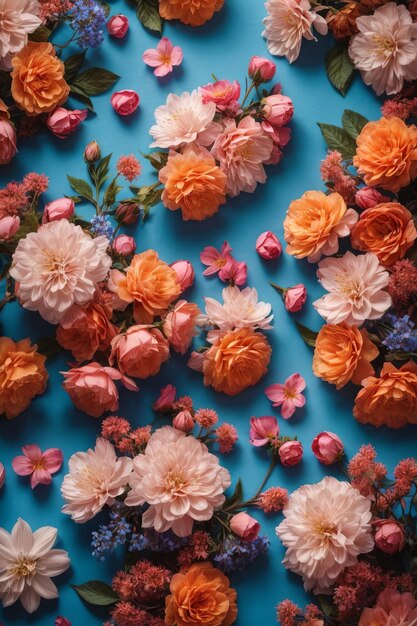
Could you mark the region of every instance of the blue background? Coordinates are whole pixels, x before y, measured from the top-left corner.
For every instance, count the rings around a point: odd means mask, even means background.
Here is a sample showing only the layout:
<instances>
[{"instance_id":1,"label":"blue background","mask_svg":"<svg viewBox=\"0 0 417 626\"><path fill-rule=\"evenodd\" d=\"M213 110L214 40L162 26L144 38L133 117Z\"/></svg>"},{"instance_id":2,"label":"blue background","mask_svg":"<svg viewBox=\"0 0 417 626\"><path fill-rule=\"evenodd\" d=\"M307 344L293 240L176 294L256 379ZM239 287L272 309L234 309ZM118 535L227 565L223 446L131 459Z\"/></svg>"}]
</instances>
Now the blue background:
<instances>
[{"instance_id":1,"label":"blue background","mask_svg":"<svg viewBox=\"0 0 417 626\"><path fill-rule=\"evenodd\" d=\"M369 118L378 118L380 102L357 76L346 100L330 86L324 73L324 55L331 41L304 42L301 58L291 67L286 60L277 59L277 78L294 102L293 138L281 164L268 170L268 181L252 194L243 194L222 207L218 215L203 223L181 222L180 212L171 213L161 205L156 206L148 223L134 231L139 251L153 246L166 262L188 257L196 269L196 284L186 297L202 305L204 294L220 298L223 283L203 277L198 253L208 244L219 247L226 238L232 246L237 259L248 262L248 285L257 287L261 299L272 301L275 315L274 328L268 335L274 351L268 375L257 386L232 399L204 388L200 375L186 368L186 359L175 355L156 378L142 382L139 394L122 390L119 414L142 426L153 420L151 405L162 385L175 383L180 394L191 394L196 407L215 407L223 421L233 422L239 429L240 439L235 453L220 459L232 472L233 482L241 475L247 496L254 494L270 463L265 452L248 444L249 418L274 412L263 392L266 386L299 371L307 380L307 405L288 422L279 418L282 434L298 435L305 447L305 457L300 467L276 468L268 484L283 486L291 490L304 483L320 480L327 472L313 457L309 446L315 434L325 429L335 431L344 440L349 456L355 453L361 443L372 442L390 468L401 458L415 453L414 430L408 427L398 432L361 426L352 418L354 387L339 391L315 378L311 370L312 353L299 336L294 325L295 318L317 330L322 322L310 304L322 293L314 274L314 267L283 254L277 262L264 262L255 252L255 240L260 233L271 228L283 241L282 224L287 204L308 189L320 189L319 164L326 151L316 121L338 124L344 108L356 109ZM20 145L20 152L11 165L0 170L1 183L20 178L29 171L44 172L51 178L47 201L71 192L65 174L82 177L86 173L81 155L86 142L97 138L104 154L113 151L116 156L147 149L154 108L165 102L168 93L191 90L210 81L212 72L219 78L244 80L250 56L268 54L261 35L264 6L260 0L226 0L224 9L208 25L197 29L168 23L164 33L184 50L184 62L169 80L159 81L141 60L143 51L158 41L141 27L129 5L120 0L112 2L112 14L122 12L130 18L130 31L123 41L108 38L100 48L88 54L89 63L104 66L121 75L116 89L133 88L141 94L141 108L130 118L119 118L110 106L110 92L94 100L97 116L91 115L75 134L63 142L44 132ZM42 601L40 611L28 617L19 605L0 612L5 626L52 626L57 615L67 616L74 626L101 626L106 613L94 612L80 601L69 586L96 578L109 581L121 562L121 554L112 555L105 563L95 560L90 553L90 535L98 520L79 526L61 513L60 485L71 453L93 446L101 422L76 410L62 388L60 370L67 368L68 355L61 355L48 362L50 378L46 394L35 400L27 411L12 421L0 421L0 457L8 473L6 485L0 493L0 525L10 531L19 515L28 521L33 529L46 524L59 528L59 546L69 551L73 567L56 581L60 592L59 601ZM307 601L300 580L281 566L283 551L273 531L281 518L254 512L272 541L269 556L258 561L250 570L232 577L239 594L238 626L274 625L276 603L288 596L301 603ZM42 448L61 447L66 462L51 486L31 490L27 479L14 475L10 463L23 444L37 442ZM37 315L12 304L6 308L1 320L2 332L16 340L29 336L34 340L51 333L52 328ZM271 280L285 286L305 281L309 295L304 311L297 316L289 316L276 292L267 283ZM144 164L143 183L153 182L151 168Z\"/></svg>"}]
</instances>

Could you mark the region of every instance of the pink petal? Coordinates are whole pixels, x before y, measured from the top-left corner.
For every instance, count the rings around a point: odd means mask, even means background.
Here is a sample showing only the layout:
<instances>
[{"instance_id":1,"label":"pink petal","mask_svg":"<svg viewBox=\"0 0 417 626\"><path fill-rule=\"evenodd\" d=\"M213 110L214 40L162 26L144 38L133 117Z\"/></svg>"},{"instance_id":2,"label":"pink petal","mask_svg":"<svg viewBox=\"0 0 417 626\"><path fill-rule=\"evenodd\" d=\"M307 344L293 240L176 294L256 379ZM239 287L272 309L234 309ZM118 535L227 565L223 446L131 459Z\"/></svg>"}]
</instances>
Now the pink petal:
<instances>
[{"instance_id":1,"label":"pink petal","mask_svg":"<svg viewBox=\"0 0 417 626\"><path fill-rule=\"evenodd\" d=\"M51 474L47 470L43 469L36 469L31 476L30 481L31 488L33 489L39 484L49 485L52 481Z\"/></svg>"},{"instance_id":2,"label":"pink petal","mask_svg":"<svg viewBox=\"0 0 417 626\"><path fill-rule=\"evenodd\" d=\"M157 50L153 49L147 49L143 54L142 58L145 64L146 64L151 67L157 67L162 64L163 60L162 62L161 56Z\"/></svg>"},{"instance_id":3,"label":"pink petal","mask_svg":"<svg viewBox=\"0 0 417 626\"><path fill-rule=\"evenodd\" d=\"M286 379L285 384L285 386L289 389L294 392L300 393L302 391L306 388L306 383L304 378L298 373L295 373Z\"/></svg>"},{"instance_id":4,"label":"pink petal","mask_svg":"<svg viewBox=\"0 0 417 626\"><path fill-rule=\"evenodd\" d=\"M170 57L173 49L173 45L169 39L169 38L165 36L163 37L162 37L157 46L157 50L161 57Z\"/></svg>"},{"instance_id":5,"label":"pink petal","mask_svg":"<svg viewBox=\"0 0 417 626\"><path fill-rule=\"evenodd\" d=\"M158 67L154 70L154 75L160 77L161 77L165 76L173 71L173 66L167 63L163 63Z\"/></svg>"},{"instance_id":6,"label":"pink petal","mask_svg":"<svg viewBox=\"0 0 417 626\"><path fill-rule=\"evenodd\" d=\"M293 415L295 411L295 407L294 402L292 399L285 399L281 407L281 414L284 419L288 419Z\"/></svg>"},{"instance_id":7,"label":"pink petal","mask_svg":"<svg viewBox=\"0 0 417 626\"><path fill-rule=\"evenodd\" d=\"M302 394L298 394L293 400L294 404L296 407L300 407L304 406L306 401L304 396Z\"/></svg>"},{"instance_id":8,"label":"pink petal","mask_svg":"<svg viewBox=\"0 0 417 626\"><path fill-rule=\"evenodd\" d=\"M265 389L265 394L271 402L273 402L273 406L278 406L282 404L286 399L285 386L281 384L274 384L269 386L269 387Z\"/></svg>"},{"instance_id":9,"label":"pink petal","mask_svg":"<svg viewBox=\"0 0 417 626\"><path fill-rule=\"evenodd\" d=\"M227 255L232 252L232 248L231 247L227 241L226 241L222 244L221 248L220 253L223 257Z\"/></svg>"},{"instance_id":10,"label":"pink petal","mask_svg":"<svg viewBox=\"0 0 417 626\"><path fill-rule=\"evenodd\" d=\"M217 273L220 269L218 266L214 265L212 265L205 270L203 271L203 275L206 276L212 275Z\"/></svg>"},{"instance_id":11,"label":"pink petal","mask_svg":"<svg viewBox=\"0 0 417 626\"><path fill-rule=\"evenodd\" d=\"M201 262L205 265L209 265L210 266L221 257L221 255L217 249L215 247L211 246L206 246L200 254L200 258Z\"/></svg>"},{"instance_id":12,"label":"pink petal","mask_svg":"<svg viewBox=\"0 0 417 626\"><path fill-rule=\"evenodd\" d=\"M58 472L62 465L63 461L63 455L61 450L56 448L51 448L46 450L43 454L43 464L45 469L51 474Z\"/></svg>"},{"instance_id":13,"label":"pink petal","mask_svg":"<svg viewBox=\"0 0 417 626\"><path fill-rule=\"evenodd\" d=\"M36 463L42 459L42 452L40 448L37 444L29 444L27 445L22 447L22 451L25 456L26 456L32 461Z\"/></svg>"},{"instance_id":14,"label":"pink petal","mask_svg":"<svg viewBox=\"0 0 417 626\"><path fill-rule=\"evenodd\" d=\"M177 66L181 64L183 60L183 52L181 47L179 46L174 46L171 53L171 64Z\"/></svg>"},{"instance_id":15,"label":"pink petal","mask_svg":"<svg viewBox=\"0 0 417 626\"><path fill-rule=\"evenodd\" d=\"M34 466L32 462L25 456L16 456L12 461L12 465L14 472L18 475L22 476L26 476L32 474L34 470Z\"/></svg>"}]
</instances>

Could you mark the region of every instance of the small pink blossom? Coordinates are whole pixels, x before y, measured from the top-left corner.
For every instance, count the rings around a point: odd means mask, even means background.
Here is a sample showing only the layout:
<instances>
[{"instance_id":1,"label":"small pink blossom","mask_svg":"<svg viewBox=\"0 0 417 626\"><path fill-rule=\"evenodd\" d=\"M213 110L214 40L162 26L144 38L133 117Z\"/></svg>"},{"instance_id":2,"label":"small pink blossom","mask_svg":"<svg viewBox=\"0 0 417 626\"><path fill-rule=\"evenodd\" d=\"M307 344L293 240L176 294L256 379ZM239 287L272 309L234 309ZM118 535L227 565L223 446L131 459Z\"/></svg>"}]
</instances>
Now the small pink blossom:
<instances>
[{"instance_id":1,"label":"small pink blossom","mask_svg":"<svg viewBox=\"0 0 417 626\"><path fill-rule=\"evenodd\" d=\"M405 542L405 535L402 527L396 520L390 519L381 519L374 522L375 536L375 543L376 547L386 554L391 555L398 553L404 548Z\"/></svg>"},{"instance_id":2,"label":"small pink blossom","mask_svg":"<svg viewBox=\"0 0 417 626\"><path fill-rule=\"evenodd\" d=\"M172 72L174 66L178 66L182 63L183 57L183 53L180 46L174 46L167 37L162 37L157 46L156 49L147 49L143 54L143 59L144 63L151 67L155 68L154 72L155 76L162 77Z\"/></svg>"},{"instance_id":3,"label":"small pink blossom","mask_svg":"<svg viewBox=\"0 0 417 626\"><path fill-rule=\"evenodd\" d=\"M231 258L231 254L232 249L226 240L222 245L220 251L212 246L206 246L200 254L200 259L202 264L208 266L206 270L203 271L203 275L208 276L216 273L221 272Z\"/></svg>"},{"instance_id":4,"label":"small pink blossom","mask_svg":"<svg viewBox=\"0 0 417 626\"><path fill-rule=\"evenodd\" d=\"M247 266L245 262L239 262L231 256L226 264L219 273L219 278L224 282L229 282L233 285L241 286L245 284L247 280Z\"/></svg>"},{"instance_id":5,"label":"small pink blossom","mask_svg":"<svg viewBox=\"0 0 417 626\"><path fill-rule=\"evenodd\" d=\"M173 426L178 430L185 432L190 432L194 427L194 420L192 415L189 410L184 410L179 412L173 420Z\"/></svg>"},{"instance_id":6,"label":"small pink blossom","mask_svg":"<svg viewBox=\"0 0 417 626\"><path fill-rule=\"evenodd\" d=\"M183 292L187 289L192 286L195 276L193 267L190 261L186 260L177 260L169 266L176 271L180 284L181 292Z\"/></svg>"},{"instance_id":7,"label":"small pink blossom","mask_svg":"<svg viewBox=\"0 0 417 626\"><path fill-rule=\"evenodd\" d=\"M256 250L261 257L267 260L270 260L279 258L282 252L282 246L277 236L273 232L269 231L265 231L259 235L256 241Z\"/></svg>"},{"instance_id":8,"label":"small pink blossom","mask_svg":"<svg viewBox=\"0 0 417 626\"><path fill-rule=\"evenodd\" d=\"M307 295L306 287L302 284L298 284L294 286L285 290L284 297L284 303L286 310L292 313L300 311L305 303Z\"/></svg>"},{"instance_id":9,"label":"small pink blossom","mask_svg":"<svg viewBox=\"0 0 417 626\"><path fill-rule=\"evenodd\" d=\"M250 443L257 448L268 444L273 440L277 438L279 434L279 428L277 420L274 416L263 416L258 418L254 417L250 417Z\"/></svg>"},{"instance_id":10,"label":"small pink blossom","mask_svg":"<svg viewBox=\"0 0 417 626\"><path fill-rule=\"evenodd\" d=\"M280 127L286 125L291 119L294 112L294 108L292 100L287 96L280 94L277 94L268 96L262 100L264 117L271 125Z\"/></svg>"},{"instance_id":11,"label":"small pink blossom","mask_svg":"<svg viewBox=\"0 0 417 626\"><path fill-rule=\"evenodd\" d=\"M312 443L312 449L313 453L320 462L326 465L330 465L338 462L344 453L344 448L343 443L339 437L334 433L327 431L325 431L318 434L314 439Z\"/></svg>"},{"instance_id":12,"label":"small pink blossom","mask_svg":"<svg viewBox=\"0 0 417 626\"><path fill-rule=\"evenodd\" d=\"M232 82L225 80L221 80L214 83L209 83L201 88L202 100L204 104L211 102L215 103L218 110L225 112L236 114L240 111L240 106L238 101L240 96L240 85L236 80Z\"/></svg>"},{"instance_id":13,"label":"small pink blossom","mask_svg":"<svg viewBox=\"0 0 417 626\"><path fill-rule=\"evenodd\" d=\"M54 448L47 449L43 453L37 444L31 444L22 447L23 456L16 456L12 462L12 466L15 473L21 476L30 476L30 483L32 490L39 484L49 485L52 480L52 475L59 471L63 462L63 455L60 449Z\"/></svg>"},{"instance_id":14,"label":"small pink blossom","mask_svg":"<svg viewBox=\"0 0 417 626\"><path fill-rule=\"evenodd\" d=\"M372 208L378 204L387 202L391 201L389 197L385 196L375 189L370 187L365 186L357 191L355 195L355 201L356 205L365 210L365 209Z\"/></svg>"},{"instance_id":15,"label":"small pink blossom","mask_svg":"<svg viewBox=\"0 0 417 626\"><path fill-rule=\"evenodd\" d=\"M256 539L259 533L260 529L260 524L253 518L245 512L240 512L232 517L230 521L230 527L233 533L245 541L252 541Z\"/></svg>"},{"instance_id":16,"label":"small pink blossom","mask_svg":"<svg viewBox=\"0 0 417 626\"><path fill-rule=\"evenodd\" d=\"M302 459L303 455L303 448L302 443L296 440L291 440L293 441L288 441L281 445L278 452L281 463L285 466L288 467L296 465L300 463Z\"/></svg>"},{"instance_id":17,"label":"small pink blossom","mask_svg":"<svg viewBox=\"0 0 417 626\"><path fill-rule=\"evenodd\" d=\"M136 249L136 243L134 238L125 234L121 234L116 237L112 243L112 247L115 252L123 256L128 256L134 253Z\"/></svg>"},{"instance_id":18,"label":"small pink blossom","mask_svg":"<svg viewBox=\"0 0 417 626\"><path fill-rule=\"evenodd\" d=\"M222 423L215 431L215 436L221 453L230 453L233 449L234 445L238 439L238 434L236 428L232 425L228 423Z\"/></svg>"},{"instance_id":19,"label":"small pink blossom","mask_svg":"<svg viewBox=\"0 0 417 626\"><path fill-rule=\"evenodd\" d=\"M252 56L249 63L248 70L249 77L257 84L270 81L274 76L276 72L276 67L275 63L266 58L257 56Z\"/></svg>"},{"instance_id":20,"label":"small pink blossom","mask_svg":"<svg viewBox=\"0 0 417 626\"><path fill-rule=\"evenodd\" d=\"M7 216L0 218L0 241L6 241L10 239L15 235L18 230L20 226L20 220L19 216L15 215L16 216L7 215Z\"/></svg>"},{"instance_id":21,"label":"small pink blossom","mask_svg":"<svg viewBox=\"0 0 417 626\"><path fill-rule=\"evenodd\" d=\"M113 16L108 20L107 25L107 29L110 35L116 38L120 39L124 38L129 28L129 20L124 14L118 14Z\"/></svg>"},{"instance_id":22,"label":"small pink blossom","mask_svg":"<svg viewBox=\"0 0 417 626\"><path fill-rule=\"evenodd\" d=\"M285 384L275 384L271 385L265 390L265 394L272 403L274 407L281 406L281 414L284 419L289 419L294 413L297 408L305 405L305 398L301 392L305 389L306 385L304 378L298 373L294 373L286 379Z\"/></svg>"},{"instance_id":23,"label":"small pink blossom","mask_svg":"<svg viewBox=\"0 0 417 626\"><path fill-rule=\"evenodd\" d=\"M136 111L139 106L140 102L140 98L137 92L129 89L126 89L113 93L110 100L113 108L119 115L123 116L127 116L132 114Z\"/></svg>"},{"instance_id":24,"label":"small pink blossom","mask_svg":"<svg viewBox=\"0 0 417 626\"><path fill-rule=\"evenodd\" d=\"M176 389L171 383L161 389L159 397L153 405L153 410L157 412L164 412L171 409L173 404L175 400L176 393Z\"/></svg>"},{"instance_id":25,"label":"small pink blossom","mask_svg":"<svg viewBox=\"0 0 417 626\"><path fill-rule=\"evenodd\" d=\"M53 221L57 221L63 219L69 219L74 213L75 209L75 205L73 199L62 197L64 198L59 198L46 204L42 216L42 225Z\"/></svg>"},{"instance_id":26,"label":"small pink blossom","mask_svg":"<svg viewBox=\"0 0 417 626\"><path fill-rule=\"evenodd\" d=\"M49 114L46 124L50 131L57 137L61 139L64 139L75 131L82 121L86 119L88 113L87 109L81 110L68 110L62 107L59 107Z\"/></svg>"}]
</instances>

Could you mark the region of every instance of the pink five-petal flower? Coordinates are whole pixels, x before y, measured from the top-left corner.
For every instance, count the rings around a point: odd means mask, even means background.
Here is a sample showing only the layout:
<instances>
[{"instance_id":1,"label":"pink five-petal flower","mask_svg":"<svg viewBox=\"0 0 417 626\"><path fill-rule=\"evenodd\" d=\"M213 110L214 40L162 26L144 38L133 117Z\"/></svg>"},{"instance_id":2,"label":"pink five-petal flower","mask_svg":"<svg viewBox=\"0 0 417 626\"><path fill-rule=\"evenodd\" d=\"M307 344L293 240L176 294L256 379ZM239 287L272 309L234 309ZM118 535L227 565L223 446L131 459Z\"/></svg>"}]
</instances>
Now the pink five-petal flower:
<instances>
[{"instance_id":1,"label":"pink five-petal flower","mask_svg":"<svg viewBox=\"0 0 417 626\"><path fill-rule=\"evenodd\" d=\"M245 284L247 280L247 264L244 262L239 262L231 256L226 262L226 264L220 269L219 274L219 278L224 282L229 282L235 285L241 286Z\"/></svg>"},{"instance_id":2,"label":"pink five-petal flower","mask_svg":"<svg viewBox=\"0 0 417 626\"><path fill-rule=\"evenodd\" d=\"M49 485L52 480L52 474L58 472L62 465L63 461L63 455L60 449L55 448L51 448L42 452L39 446L35 444L30 444L22 447L23 455L15 457L12 462L12 466L15 473L21 476L30 476L30 482L32 490L39 484Z\"/></svg>"},{"instance_id":3,"label":"pink five-petal flower","mask_svg":"<svg viewBox=\"0 0 417 626\"><path fill-rule=\"evenodd\" d=\"M203 275L207 276L212 275L222 270L232 258L230 252L231 254L232 249L226 240L219 251L214 246L208 246L204 248L200 255L201 264L208 266L206 270L204 270Z\"/></svg>"},{"instance_id":4,"label":"pink five-petal flower","mask_svg":"<svg viewBox=\"0 0 417 626\"><path fill-rule=\"evenodd\" d=\"M173 66L178 66L182 63L183 57L183 53L181 47L173 45L167 37L162 37L156 48L157 49L147 49L143 54L143 59L144 63L151 67L155 68L154 73L156 76L161 77L165 76L173 71Z\"/></svg>"},{"instance_id":5,"label":"pink five-petal flower","mask_svg":"<svg viewBox=\"0 0 417 626\"><path fill-rule=\"evenodd\" d=\"M281 414L284 419L289 419L294 413L297 407L301 407L305 405L305 398L301 392L305 389L306 385L304 378L298 373L294 373L286 379L285 384L274 384L265 389L265 393L268 398L273 404L274 407L281 406Z\"/></svg>"},{"instance_id":6,"label":"pink five-petal flower","mask_svg":"<svg viewBox=\"0 0 417 626\"><path fill-rule=\"evenodd\" d=\"M270 442L278 437L279 432L279 428L277 420L275 416L263 416L258 418L254 417L250 417L250 442L253 446L258 447L266 445Z\"/></svg>"}]
</instances>

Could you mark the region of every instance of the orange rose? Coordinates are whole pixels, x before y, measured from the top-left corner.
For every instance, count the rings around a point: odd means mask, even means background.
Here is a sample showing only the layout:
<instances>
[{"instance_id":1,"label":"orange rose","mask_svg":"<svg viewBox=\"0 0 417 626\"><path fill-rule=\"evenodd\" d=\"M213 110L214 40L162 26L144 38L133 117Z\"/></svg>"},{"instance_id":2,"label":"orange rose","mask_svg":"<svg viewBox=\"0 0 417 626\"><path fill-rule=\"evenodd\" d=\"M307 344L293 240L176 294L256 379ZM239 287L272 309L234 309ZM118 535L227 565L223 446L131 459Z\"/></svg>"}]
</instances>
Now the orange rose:
<instances>
[{"instance_id":1,"label":"orange rose","mask_svg":"<svg viewBox=\"0 0 417 626\"><path fill-rule=\"evenodd\" d=\"M231 396L237 394L246 388L257 384L267 370L272 350L263 334L244 327L243 329L232 331L226 334L206 352L203 366L204 382L205 386L211 386L216 390Z\"/></svg>"},{"instance_id":2,"label":"orange rose","mask_svg":"<svg viewBox=\"0 0 417 626\"><path fill-rule=\"evenodd\" d=\"M351 243L354 248L363 251L370 251L375 253L382 265L389 266L403 258L406 252L412 245L417 236L417 231L414 225L412 214L401 204L392 202L377 205L364 211L351 233Z\"/></svg>"},{"instance_id":3,"label":"orange rose","mask_svg":"<svg viewBox=\"0 0 417 626\"><path fill-rule=\"evenodd\" d=\"M112 340L117 333L117 329L109 320L112 314L110 307L104 307L97 303L90 303L85 306L74 305L65 315L58 326L56 335L58 343L64 348L70 351L74 357L79 361L90 360L98 350L103 351L107 350Z\"/></svg>"},{"instance_id":4,"label":"orange rose","mask_svg":"<svg viewBox=\"0 0 417 626\"><path fill-rule=\"evenodd\" d=\"M110 273L109 288L114 291L125 306L129 303L134 302L134 317L137 322L144 323L151 323L155 315L161 315L181 293L180 283L176 271L160 259L156 251L150 249L142 253L133 256L131 264L124 273L113 269Z\"/></svg>"},{"instance_id":5,"label":"orange rose","mask_svg":"<svg viewBox=\"0 0 417 626\"><path fill-rule=\"evenodd\" d=\"M358 32L356 21L357 18L364 14L365 10L360 4L354 3L349 3L339 11L336 13L329 12L326 18L327 23L333 35L337 40L341 40L351 36Z\"/></svg>"},{"instance_id":6,"label":"orange rose","mask_svg":"<svg viewBox=\"0 0 417 626\"><path fill-rule=\"evenodd\" d=\"M417 424L417 366L414 362L410 361L398 369L391 363L386 362L383 367L379 378L371 376L362 381L363 388L359 392L356 398L353 412L356 419L361 423L368 423L378 427L385 425L391 428L396 429L408 424Z\"/></svg>"},{"instance_id":7,"label":"orange rose","mask_svg":"<svg viewBox=\"0 0 417 626\"><path fill-rule=\"evenodd\" d=\"M171 580L170 587L171 594L166 598L165 621L166 626L193 626L197 624L204 624L208 626L231 626L237 618L236 591L230 587L230 580L220 571L207 562L193 564L187 572L174 574Z\"/></svg>"},{"instance_id":8,"label":"orange rose","mask_svg":"<svg viewBox=\"0 0 417 626\"><path fill-rule=\"evenodd\" d=\"M55 49L51 43L41 43L29 42L22 50L13 57L12 62L13 70L11 74L12 78L11 92L14 99L18 106L30 116L50 112L65 102L68 96L70 89L64 78L65 67L62 61L56 57Z\"/></svg>"},{"instance_id":9,"label":"orange rose","mask_svg":"<svg viewBox=\"0 0 417 626\"><path fill-rule=\"evenodd\" d=\"M169 157L166 166L160 170L159 179L165 186L162 196L162 201L167 208L171 210L181 209L184 220L204 220L217 212L220 205L226 202L226 188L227 178L217 165L213 157L209 154L199 154L190 148L185 150L183 154L173 152Z\"/></svg>"},{"instance_id":10,"label":"orange rose","mask_svg":"<svg viewBox=\"0 0 417 626\"><path fill-rule=\"evenodd\" d=\"M31 345L30 340L26 339L16 342L6 337L0 337L0 414L5 414L8 419L15 417L27 408L34 397L41 394L45 391L48 375L45 366L46 356L39 354L36 345Z\"/></svg>"},{"instance_id":11,"label":"orange rose","mask_svg":"<svg viewBox=\"0 0 417 626\"><path fill-rule=\"evenodd\" d=\"M169 20L177 19L184 23L193 26L200 26L212 18L215 12L220 11L224 4L224 0L159 0L159 12L162 18Z\"/></svg>"},{"instance_id":12,"label":"orange rose","mask_svg":"<svg viewBox=\"0 0 417 626\"><path fill-rule=\"evenodd\" d=\"M316 339L313 361L313 371L315 375L340 389L350 381L359 385L363 379L374 374L374 370L370 363L378 356L379 351L369 338L368 334L365 329L360 330L356 327L352 327L343 322L339 324L327 324L322 327Z\"/></svg>"},{"instance_id":13,"label":"orange rose","mask_svg":"<svg viewBox=\"0 0 417 626\"><path fill-rule=\"evenodd\" d=\"M369 122L365 125L357 139L357 149L353 162L358 171L364 178L366 184L372 186L379 186L390 191L395 192L408 185L417 177L417 127L413 125L407 126L404 121L396 117L384 118L374 122Z\"/></svg>"}]
</instances>

